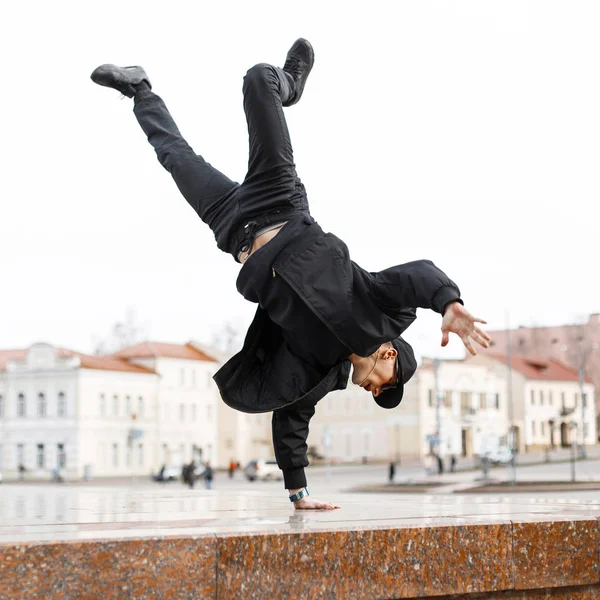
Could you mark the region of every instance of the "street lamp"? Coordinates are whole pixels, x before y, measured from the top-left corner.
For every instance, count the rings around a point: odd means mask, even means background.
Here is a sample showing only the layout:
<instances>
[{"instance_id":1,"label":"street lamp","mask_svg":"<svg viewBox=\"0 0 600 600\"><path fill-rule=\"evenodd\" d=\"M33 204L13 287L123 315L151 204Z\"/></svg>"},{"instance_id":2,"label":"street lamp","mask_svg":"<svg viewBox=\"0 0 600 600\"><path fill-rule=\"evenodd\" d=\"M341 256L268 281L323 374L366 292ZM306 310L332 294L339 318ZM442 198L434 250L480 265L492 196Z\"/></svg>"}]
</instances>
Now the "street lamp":
<instances>
[{"instance_id":1,"label":"street lamp","mask_svg":"<svg viewBox=\"0 0 600 600\"><path fill-rule=\"evenodd\" d=\"M587 402L586 394L585 396L584 392L585 366L587 359L593 350L599 347L597 343L593 343L585 348L581 345L579 353L578 370L578 379L580 391L581 405L581 427L582 431L581 454L581 458L583 459L587 458L587 453L585 439L586 434L585 419L585 410Z\"/></svg>"}]
</instances>

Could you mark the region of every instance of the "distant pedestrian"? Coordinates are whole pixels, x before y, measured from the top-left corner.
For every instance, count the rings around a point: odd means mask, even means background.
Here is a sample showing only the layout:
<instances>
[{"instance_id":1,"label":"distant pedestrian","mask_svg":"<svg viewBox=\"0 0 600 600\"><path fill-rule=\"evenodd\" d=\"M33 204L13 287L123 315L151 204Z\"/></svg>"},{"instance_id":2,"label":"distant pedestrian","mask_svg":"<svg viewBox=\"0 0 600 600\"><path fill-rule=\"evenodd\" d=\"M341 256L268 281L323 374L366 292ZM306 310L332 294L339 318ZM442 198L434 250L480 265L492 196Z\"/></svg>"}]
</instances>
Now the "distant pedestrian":
<instances>
[{"instance_id":1,"label":"distant pedestrian","mask_svg":"<svg viewBox=\"0 0 600 600\"><path fill-rule=\"evenodd\" d=\"M237 468L237 463L233 460L231 460L229 464L229 478L232 479Z\"/></svg>"},{"instance_id":2,"label":"distant pedestrian","mask_svg":"<svg viewBox=\"0 0 600 600\"><path fill-rule=\"evenodd\" d=\"M456 458L454 454L452 456L451 454L450 465L450 472L454 473L456 468Z\"/></svg>"},{"instance_id":3,"label":"distant pedestrian","mask_svg":"<svg viewBox=\"0 0 600 600\"><path fill-rule=\"evenodd\" d=\"M23 464L19 464L18 466L19 478L20 481L23 481L26 469L24 465Z\"/></svg>"},{"instance_id":4,"label":"distant pedestrian","mask_svg":"<svg viewBox=\"0 0 600 600\"><path fill-rule=\"evenodd\" d=\"M442 457L438 454L437 456L436 454L438 469L438 474L443 474L444 472L444 465Z\"/></svg>"},{"instance_id":5,"label":"distant pedestrian","mask_svg":"<svg viewBox=\"0 0 600 600\"><path fill-rule=\"evenodd\" d=\"M193 489L196 479L196 475L195 471L196 467L194 459L188 465L184 466L183 471L183 479L186 484L192 489Z\"/></svg>"},{"instance_id":6,"label":"distant pedestrian","mask_svg":"<svg viewBox=\"0 0 600 600\"><path fill-rule=\"evenodd\" d=\"M209 462L207 462L205 466L204 477L206 489L212 489L213 487L213 470Z\"/></svg>"},{"instance_id":7,"label":"distant pedestrian","mask_svg":"<svg viewBox=\"0 0 600 600\"><path fill-rule=\"evenodd\" d=\"M395 464L394 462L390 462L389 467L389 482L392 483L394 482L395 472Z\"/></svg>"}]
</instances>

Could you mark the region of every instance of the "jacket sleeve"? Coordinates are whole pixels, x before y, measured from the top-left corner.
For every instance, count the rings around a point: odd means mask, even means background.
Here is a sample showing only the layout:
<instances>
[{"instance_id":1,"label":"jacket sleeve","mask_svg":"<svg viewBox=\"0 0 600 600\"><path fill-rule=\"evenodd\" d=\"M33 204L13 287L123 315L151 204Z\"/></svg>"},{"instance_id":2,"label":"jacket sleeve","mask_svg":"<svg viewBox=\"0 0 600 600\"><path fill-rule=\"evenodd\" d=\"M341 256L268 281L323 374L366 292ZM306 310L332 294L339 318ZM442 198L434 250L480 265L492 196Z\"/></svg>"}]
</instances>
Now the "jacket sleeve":
<instances>
[{"instance_id":1,"label":"jacket sleeve","mask_svg":"<svg viewBox=\"0 0 600 600\"><path fill-rule=\"evenodd\" d=\"M419 260L392 267L374 274L374 293L379 304L383 307L392 310L405 307L412 308L426 308L442 314L446 306L451 302L460 301L460 291L457 285L429 260Z\"/></svg>"},{"instance_id":2,"label":"jacket sleeve","mask_svg":"<svg viewBox=\"0 0 600 600\"><path fill-rule=\"evenodd\" d=\"M306 478L304 469L309 463L307 455L307 441L309 430L309 422L315 412L316 401L312 400L307 402L299 401L289 407L280 409L273 412L272 421L272 432L275 455L279 468L283 471L285 489L298 489L306 486Z\"/></svg>"}]
</instances>

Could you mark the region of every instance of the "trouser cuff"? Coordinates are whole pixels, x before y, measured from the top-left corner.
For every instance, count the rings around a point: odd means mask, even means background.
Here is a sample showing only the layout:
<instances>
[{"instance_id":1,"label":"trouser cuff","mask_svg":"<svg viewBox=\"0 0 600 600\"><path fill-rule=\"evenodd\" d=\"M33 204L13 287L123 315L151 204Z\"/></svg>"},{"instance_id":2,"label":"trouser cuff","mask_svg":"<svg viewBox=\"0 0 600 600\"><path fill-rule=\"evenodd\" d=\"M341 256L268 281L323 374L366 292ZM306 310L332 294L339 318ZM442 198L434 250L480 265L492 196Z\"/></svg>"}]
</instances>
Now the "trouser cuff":
<instances>
[{"instance_id":1,"label":"trouser cuff","mask_svg":"<svg viewBox=\"0 0 600 600\"><path fill-rule=\"evenodd\" d=\"M304 467L298 467L300 468L286 469L283 470L284 484L285 489L297 489L301 488L306 487L307 483Z\"/></svg>"}]
</instances>

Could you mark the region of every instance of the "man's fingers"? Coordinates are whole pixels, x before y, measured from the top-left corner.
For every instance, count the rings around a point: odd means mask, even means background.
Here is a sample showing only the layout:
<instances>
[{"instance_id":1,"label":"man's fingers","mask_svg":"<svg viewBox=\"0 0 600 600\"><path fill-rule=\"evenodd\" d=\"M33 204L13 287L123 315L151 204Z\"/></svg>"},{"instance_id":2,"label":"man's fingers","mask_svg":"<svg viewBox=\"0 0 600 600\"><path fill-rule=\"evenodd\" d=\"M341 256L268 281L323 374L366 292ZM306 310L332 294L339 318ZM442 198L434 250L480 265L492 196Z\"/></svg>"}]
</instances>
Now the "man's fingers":
<instances>
[{"instance_id":1,"label":"man's fingers","mask_svg":"<svg viewBox=\"0 0 600 600\"><path fill-rule=\"evenodd\" d=\"M474 357L477 353L471 344L469 337L465 335L466 336L461 336L463 343L469 352L470 352Z\"/></svg>"},{"instance_id":2,"label":"man's fingers","mask_svg":"<svg viewBox=\"0 0 600 600\"><path fill-rule=\"evenodd\" d=\"M487 324L487 321L483 320L479 318L473 318L473 321L476 322L484 324Z\"/></svg>"},{"instance_id":3,"label":"man's fingers","mask_svg":"<svg viewBox=\"0 0 600 600\"><path fill-rule=\"evenodd\" d=\"M443 331L441 346L444 347L448 344L449 340L449 332L447 331Z\"/></svg>"},{"instance_id":4,"label":"man's fingers","mask_svg":"<svg viewBox=\"0 0 600 600\"><path fill-rule=\"evenodd\" d=\"M474 331L478 333L479 335L483 336L486 341L491 341L491 336L476 326L474 326Z\"/></svg>"},{"instance_id":5,"label":"man's fingers","mask_svg":"<svg viewBox=\"0 0 600 600\"><path fill-rule=\"evenodd\" d=\"M480 345L485 348L488 348L489 345L486 339L476 331L473 331L471 335L474 341L475 341Z\"/></svg>"}]
</instances>

